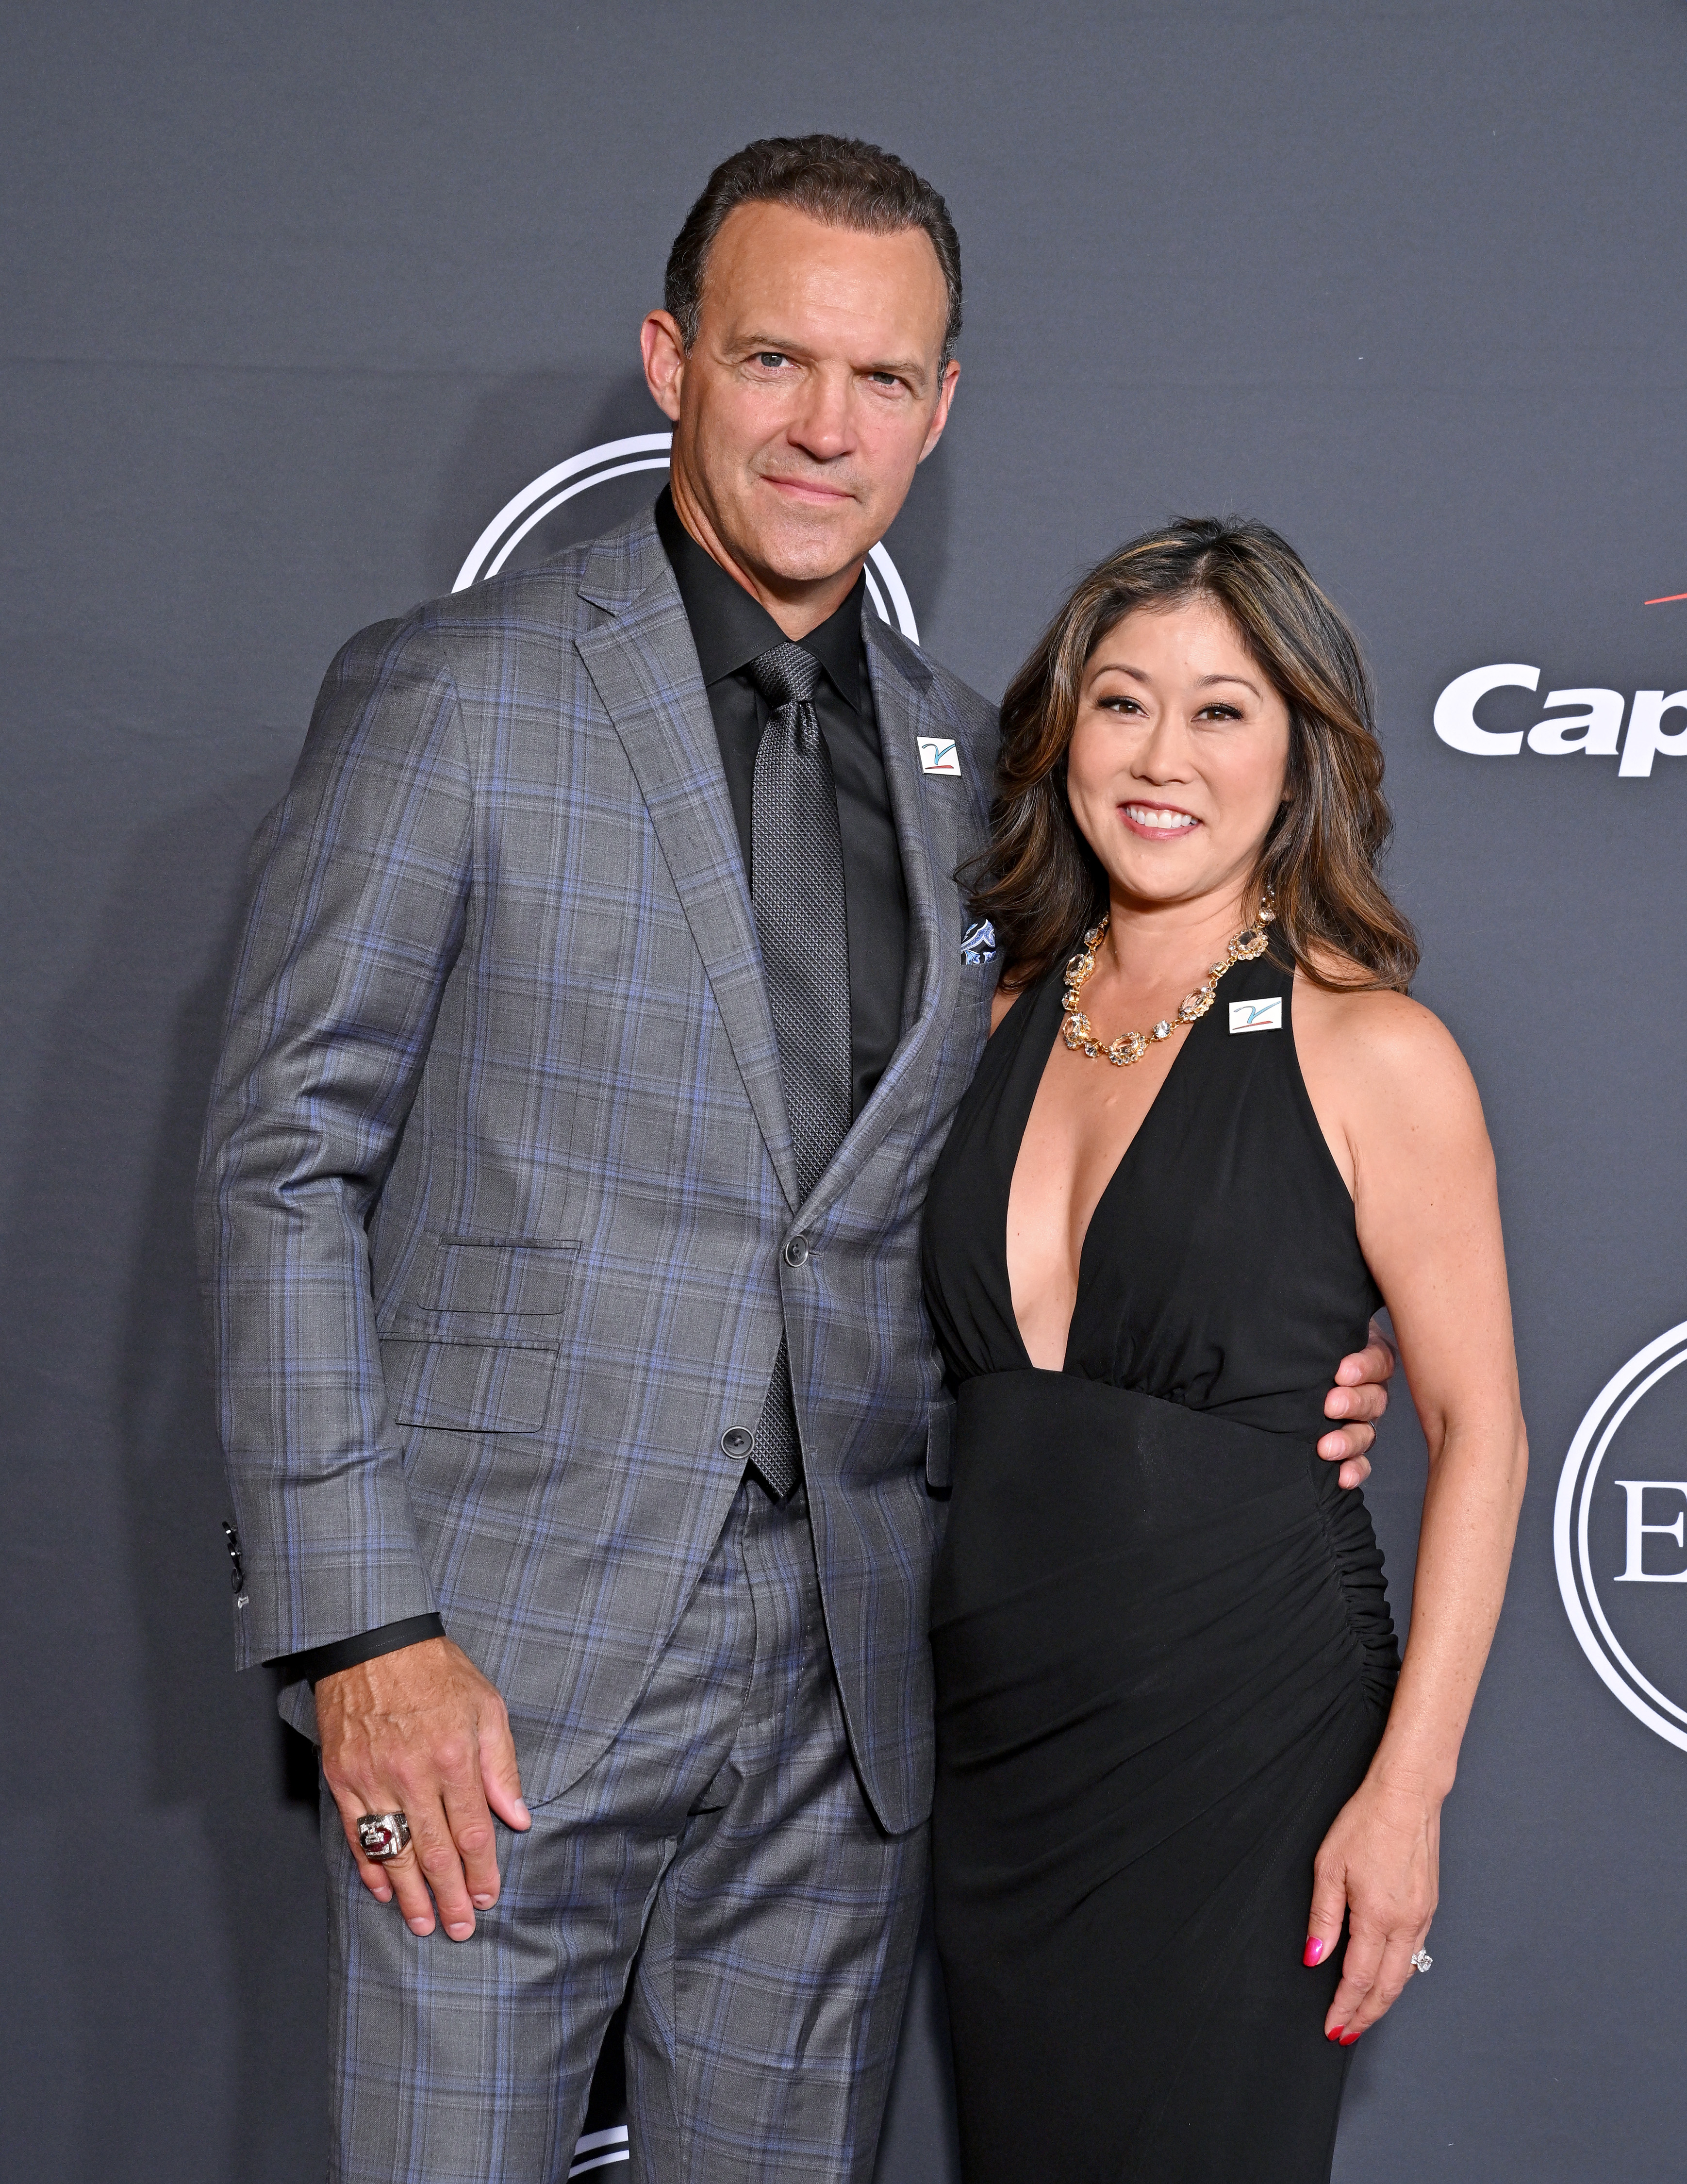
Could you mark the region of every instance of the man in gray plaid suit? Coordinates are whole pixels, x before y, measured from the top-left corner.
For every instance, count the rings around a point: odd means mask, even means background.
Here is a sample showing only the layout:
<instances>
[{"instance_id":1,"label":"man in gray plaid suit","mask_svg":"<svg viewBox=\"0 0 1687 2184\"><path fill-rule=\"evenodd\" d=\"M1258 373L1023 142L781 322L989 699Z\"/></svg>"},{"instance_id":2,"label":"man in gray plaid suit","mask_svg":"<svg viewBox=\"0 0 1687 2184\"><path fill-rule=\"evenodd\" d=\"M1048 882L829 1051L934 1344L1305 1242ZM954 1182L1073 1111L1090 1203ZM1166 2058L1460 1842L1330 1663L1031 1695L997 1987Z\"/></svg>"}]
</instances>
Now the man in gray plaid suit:
<instances>
[{"instance_id":1,"label":"man in gray plaid suit","mask_svg":"<svg viewBox=\"0 0 1687 2184\"><path fill-rule=\"evenodd\" d=\"M566 2175L604 2029L626 1995L632 2174L649 2180L845 2179L869 2174L924 1888L931 1736L925 1610L947 1473L949 1408L921 1306L916 1236L924 1183L985 1036L994 973L954 878L986 827L994 710L862 607L861 568L947 421L960 311L958 248L942 199L897 159L838 138L752 145L717 170L682 232L643 343L652 393L676 425L671 487L655 509L588 545L361 632L331 667L291 792L264 826L207 1139L200 1213L240 1552L239 1657L287 1665L287 1714L322 1744L337 2046L335 2176L356 2184L547 2184ZM1367 1353L1333 1402L1374 1416L1388 1361ZM1326 1451L1359 1458L1361 1424Z\"/></svg>"}]
</instances>

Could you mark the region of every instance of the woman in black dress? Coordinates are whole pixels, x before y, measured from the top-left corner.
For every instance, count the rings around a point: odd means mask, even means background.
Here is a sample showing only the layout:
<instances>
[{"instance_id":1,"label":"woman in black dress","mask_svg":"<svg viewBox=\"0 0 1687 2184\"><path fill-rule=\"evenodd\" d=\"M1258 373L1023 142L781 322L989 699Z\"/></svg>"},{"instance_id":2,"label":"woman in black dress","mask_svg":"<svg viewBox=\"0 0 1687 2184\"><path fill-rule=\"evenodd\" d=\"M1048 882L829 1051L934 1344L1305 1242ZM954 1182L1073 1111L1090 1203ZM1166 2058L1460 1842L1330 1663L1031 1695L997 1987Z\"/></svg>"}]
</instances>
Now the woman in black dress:
<instances>
[{"instance_id":1,"label":"woman in black dress","mask_svg":"<svg viewBox=\"0 0 1687 2184\"><path fill-rule=\"evenodd\" d=\"M1020 2184L1049 2168L1083 2184L1310 2184L1328 2178L1348 2050L1419 1969L1437 1896L1438 1819L1500 1605L1526 1463L1491 1156L1473 1084L1448 1034L1405 994L1417 950L1375 872L1387 828L1368 688L1352 635L1284 542L1258 525L1186 522L1133 543L1083 583L1008 694L993 844L975 888L1005 967L991 1039L931 1185L925 1234L928 1301L958 1396L955 1485L933 1606L939 1733L933 1852L968 2184ZM1387 1303L1431 1455L1409 1644L1401 1669L1367 1511L1316 1453L1330 1361L1360 1346L1378 1302Z\"/></svg>"}]
</instances>

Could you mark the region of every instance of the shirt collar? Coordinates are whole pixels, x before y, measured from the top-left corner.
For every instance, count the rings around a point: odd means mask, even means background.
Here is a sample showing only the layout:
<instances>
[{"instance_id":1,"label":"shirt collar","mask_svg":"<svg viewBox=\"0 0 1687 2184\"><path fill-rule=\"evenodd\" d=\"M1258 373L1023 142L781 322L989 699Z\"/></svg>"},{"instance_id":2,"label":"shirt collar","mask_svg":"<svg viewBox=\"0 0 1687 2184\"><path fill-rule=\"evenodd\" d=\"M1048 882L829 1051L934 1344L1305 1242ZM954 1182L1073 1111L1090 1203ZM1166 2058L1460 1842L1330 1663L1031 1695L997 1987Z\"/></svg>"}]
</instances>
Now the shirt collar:
<instances>
[{"instance_id":1,"label":"shirt collar","mask_svg":"<svg viewBox=\"0 0 1687 2184\"><path fill-rule=\"evenodd\" d=\"M762 652L788 640L768 612L687 531L674 506L671 492L665 487L654 504L654 521L675 575L706 686L739 671ZM860 712L861 621L865 581L860 577L833 615L800 640L821 666L841 697L857 712Z\"/></svg>"}]
</instances>

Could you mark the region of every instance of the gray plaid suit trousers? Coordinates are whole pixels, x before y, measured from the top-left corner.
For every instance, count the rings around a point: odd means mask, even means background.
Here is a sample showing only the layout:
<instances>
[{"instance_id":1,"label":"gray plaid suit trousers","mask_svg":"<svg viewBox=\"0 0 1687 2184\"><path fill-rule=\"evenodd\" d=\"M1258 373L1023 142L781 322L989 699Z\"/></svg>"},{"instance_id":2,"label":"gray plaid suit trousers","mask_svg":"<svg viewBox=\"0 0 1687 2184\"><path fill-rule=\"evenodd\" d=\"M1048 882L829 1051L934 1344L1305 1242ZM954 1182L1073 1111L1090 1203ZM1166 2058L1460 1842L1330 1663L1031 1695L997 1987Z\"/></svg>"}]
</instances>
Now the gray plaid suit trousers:
<instances>
[{"instance_id":1,"label":"gray plaid suit trousers","mask_svg":"<svg viewBox=\"0 0 1687 2184\"><path fill-rule=\"evenodd\" d=\"M680 1625L616 1743L570 1792L536 1808L530 1833L499 1832L503 1894L468 1943L418 1937L359 1885L331 1799L323 1802L339 2079L335 2184L559 2184L566 2178L604 2031L632 1981L627 2046L631 2166L605 2170L646 2184L865 2184L871 2176L926 1882L927 1830L888 1835L871 1814L851 1758L826 1634L805 1487L777 1504L747 1478Z\"/></svg>"}]
</instances>

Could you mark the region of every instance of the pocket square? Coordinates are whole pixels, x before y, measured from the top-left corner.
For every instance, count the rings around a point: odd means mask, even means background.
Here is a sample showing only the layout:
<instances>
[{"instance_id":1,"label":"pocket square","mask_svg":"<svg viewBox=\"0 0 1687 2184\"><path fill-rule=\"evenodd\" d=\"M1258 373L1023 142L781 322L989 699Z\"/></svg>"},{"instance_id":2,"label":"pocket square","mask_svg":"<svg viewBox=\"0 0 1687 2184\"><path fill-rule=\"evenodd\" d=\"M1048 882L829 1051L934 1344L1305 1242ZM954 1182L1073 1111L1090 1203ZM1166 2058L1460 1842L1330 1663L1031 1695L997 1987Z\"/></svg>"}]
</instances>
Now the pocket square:
<instances>
[{"instance_id":1,"label":"pocket square","mask_svg":"<svg viewBox=\"0 0 1687 2184\"><path fill-rule=\"evenodd\" d=\"M964 963L969 966L982 966L994 961L998 951L997 939L993 922L988 919L976 921L964 931L961 943Z\"/></svg>"}]
</instances>

